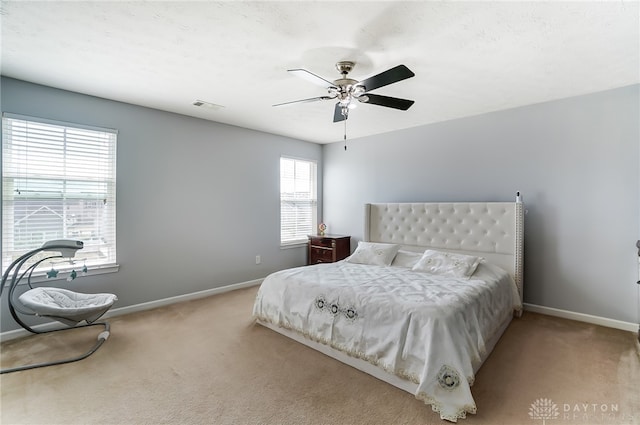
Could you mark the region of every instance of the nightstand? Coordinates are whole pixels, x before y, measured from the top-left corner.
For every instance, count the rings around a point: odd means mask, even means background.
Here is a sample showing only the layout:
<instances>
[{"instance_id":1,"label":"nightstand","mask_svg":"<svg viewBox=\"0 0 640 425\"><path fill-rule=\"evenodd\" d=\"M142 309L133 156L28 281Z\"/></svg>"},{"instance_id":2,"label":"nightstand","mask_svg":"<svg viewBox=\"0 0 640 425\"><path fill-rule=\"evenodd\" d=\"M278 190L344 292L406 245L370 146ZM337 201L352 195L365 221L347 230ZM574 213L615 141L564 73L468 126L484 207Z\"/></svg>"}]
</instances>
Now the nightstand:
<instances>
[{"instance_id":1,"label":"nightstand","mask_svg":"<svg viewBox=\"0 0 640 425\"><path fill-rule=\"evenodd\" d=\"M309 235L308 248L308 264L327 263L335 262L344 259L350 255L350 236L334 235Z\"/></svg>"}]
</instances>

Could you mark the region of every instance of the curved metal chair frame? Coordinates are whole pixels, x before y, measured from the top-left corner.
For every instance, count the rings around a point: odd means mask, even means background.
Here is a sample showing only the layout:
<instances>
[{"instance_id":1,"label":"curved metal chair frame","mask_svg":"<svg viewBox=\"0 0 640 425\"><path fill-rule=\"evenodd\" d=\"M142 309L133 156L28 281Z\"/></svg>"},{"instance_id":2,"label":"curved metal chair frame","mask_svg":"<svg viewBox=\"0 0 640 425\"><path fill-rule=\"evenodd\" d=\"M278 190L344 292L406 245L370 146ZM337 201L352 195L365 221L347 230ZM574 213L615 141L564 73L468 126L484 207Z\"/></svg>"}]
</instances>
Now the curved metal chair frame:
<instances>
[{"instance_id":1,"label":"curved metal chair frame","mask_svg":"<svg viewBox=\"0 0 640 425\"><path fill-rule=\"evenodd\" d=\"M0 370L0 374L75 362L88 357L99 349L108 338L110 333L110 326L108 322L94 322L100 317L95 317L91 322L85 320L86 324L50 330L38 330L26 324L18 314L50 318L65 323L69 320L62 315L40 314L36 311L28 311L20 308L20 302L15 299L16 288L22 279L27 275L27 283L30 289L34 289L31 280L32 273L42 262L54 258L70 258L75 256L76 251L83 248L82 241L56 240L47 242L41 247L28 252L17 259L9 266L3 275L0 287L0 299L4 289L8 290L8 306L12 317L23 329L35 334L40 334L56 332L93 326L103 326L104 330L98 335L96 343L84 354L71 358L27 365L4 369ZM30 258L43 251L56 251L60 254L47 256L34 262L20 274L20 270ZM107 307L101 315L109 309Z\"/></svg>"}]
</instances>

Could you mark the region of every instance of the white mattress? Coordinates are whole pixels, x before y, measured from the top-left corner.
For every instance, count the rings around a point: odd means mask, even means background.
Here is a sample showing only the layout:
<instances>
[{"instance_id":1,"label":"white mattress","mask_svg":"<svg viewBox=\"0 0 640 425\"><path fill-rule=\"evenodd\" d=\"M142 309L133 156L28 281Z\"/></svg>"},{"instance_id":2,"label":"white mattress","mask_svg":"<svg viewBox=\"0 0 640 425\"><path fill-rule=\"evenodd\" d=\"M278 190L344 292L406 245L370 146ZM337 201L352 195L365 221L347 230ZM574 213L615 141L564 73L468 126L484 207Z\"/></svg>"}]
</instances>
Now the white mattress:
<instances>
[{"instance_id":1,"label":"white mattress","mask_svg":"<svg viewBox=\"0 0 640 425\"><path fill-rule=\"evenodd\" d=\"M448 278L413 271L407 268L364 265L342 262L302 267L276 272L265 279L259 290L254 307L254 315L258 320L296 332L311 340L324 344L351 356L368 362L394 375L417 384L416 397L426 402L445 419L455 421L477 410L470 390L474 377L474 372L485 357L488 343L502 329L502 325L520 305L520 299L514 282L507 272L492 264L481 264L470 279Z\"/></svg>"}]
</instances>

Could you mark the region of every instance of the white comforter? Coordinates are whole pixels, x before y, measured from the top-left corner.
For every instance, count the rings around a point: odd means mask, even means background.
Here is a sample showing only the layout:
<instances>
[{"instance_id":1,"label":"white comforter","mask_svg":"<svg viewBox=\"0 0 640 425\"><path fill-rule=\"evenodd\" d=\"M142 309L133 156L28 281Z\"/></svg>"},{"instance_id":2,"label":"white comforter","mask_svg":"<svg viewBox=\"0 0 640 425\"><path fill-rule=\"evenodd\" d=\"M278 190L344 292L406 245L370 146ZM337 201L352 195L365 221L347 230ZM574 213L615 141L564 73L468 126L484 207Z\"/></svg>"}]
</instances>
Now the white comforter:
<instances>
[{"instance_id":1,"label":"white comforter","mask_svg":"<svg viewBox=\"0 0 640 425\"><path fill-rule=\"evenodd\" d=\"M470 389L474 378L474 369L480 364L487 343L515 308L520 308L516 286L504 270L489 264L481 264L470 279L447 278L402 268L365 265L342 262L301 267L273 273L264 280L257 295L253 313L257 319L298 332L310 339L330 346L351 356L365 360L393 374L418 384L416 397L431 405L444 419L455 421L477 411Z\"/></svg>"}]
</instances>

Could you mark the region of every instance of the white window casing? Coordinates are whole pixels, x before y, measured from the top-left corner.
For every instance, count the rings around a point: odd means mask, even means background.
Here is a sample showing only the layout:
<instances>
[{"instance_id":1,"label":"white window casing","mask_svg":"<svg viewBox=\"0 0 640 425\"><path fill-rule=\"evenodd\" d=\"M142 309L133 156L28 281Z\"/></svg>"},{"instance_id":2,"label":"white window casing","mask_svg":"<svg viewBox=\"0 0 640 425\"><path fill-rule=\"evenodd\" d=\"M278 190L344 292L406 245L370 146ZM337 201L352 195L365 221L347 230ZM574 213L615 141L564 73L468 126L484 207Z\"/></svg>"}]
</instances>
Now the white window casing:
<instances>
[{"instance_id":1,"label":"white window casing","mask_svg":"<svg viewBox=\"0 0 640 425\"><path fill-rule=\"evenodd\" d=\"M284 157L280 158L280 205L281 227L281 246L295 245L308 242L307 236L314 233L317 226L317 163L313 161Z\"/></svg>"},{"instance_id":2,"label":"white window casing","mask_svg":"<svg viewBox=\"0 0 640 425\"><path fill-rule=\"evenodd\" d=\"M2 123L2 265L3 272L12 261L24 253L41 246L45 241L56 239L76 239L84 242L84 248L76 253L76 258L88 267L100 268L116 265L116 154L117 130L92 127L4 113Z\"/></svg>"}]
</instances>

